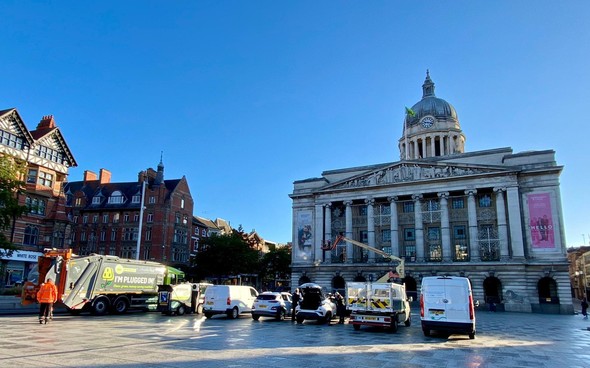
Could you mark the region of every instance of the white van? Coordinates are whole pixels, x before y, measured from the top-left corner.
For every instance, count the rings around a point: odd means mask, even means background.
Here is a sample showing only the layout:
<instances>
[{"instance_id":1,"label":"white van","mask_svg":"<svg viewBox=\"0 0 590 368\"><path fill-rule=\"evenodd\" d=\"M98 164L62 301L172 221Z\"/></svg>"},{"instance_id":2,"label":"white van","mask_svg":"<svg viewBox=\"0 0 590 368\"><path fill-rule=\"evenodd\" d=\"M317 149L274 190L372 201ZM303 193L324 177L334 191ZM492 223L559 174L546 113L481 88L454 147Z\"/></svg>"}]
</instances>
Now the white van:
<instances>
[{"instance_id":1,"label":"white van","mask_svg":"<svg viewBox=\"0 0 590 368\"><path fill-rule=\"evenodd\" d=\"M251 313L254 301L259 294L254 287L238 285L211 285L206 288L203 312L206 318L210 318L216 314L226 314L228 318L235 319L242 313L246 312Z\"/></svg>"},{"instance_id":2,"label":"white van","mask_svg":"<svg viewBox=\"0 0 590 368\"><path fill-rule=\"evenodd\" d=\"M443 331L468 334L470 339L475 339L476 326L475 311L470 280L464 277L440 276L433 276L422 278L420 301L420 312L422 329L425 336L430 336L431 330Z\"/></svg>"}]
</instances>

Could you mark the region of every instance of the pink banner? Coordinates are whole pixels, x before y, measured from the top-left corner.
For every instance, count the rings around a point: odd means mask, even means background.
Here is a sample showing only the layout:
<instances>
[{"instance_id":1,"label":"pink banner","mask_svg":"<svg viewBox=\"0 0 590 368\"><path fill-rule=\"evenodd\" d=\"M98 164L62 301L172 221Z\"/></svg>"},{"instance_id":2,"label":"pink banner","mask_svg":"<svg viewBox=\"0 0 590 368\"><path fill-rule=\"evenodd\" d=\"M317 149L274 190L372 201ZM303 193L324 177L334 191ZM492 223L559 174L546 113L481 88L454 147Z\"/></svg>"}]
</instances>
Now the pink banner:
<instances>
[{"instance_id":1,"label":"pink banner","mask_svg":"<svg viewBox=\"0 0 590 368\"><path fill-rule=\"evenodd\" d=\"M539 193L537 194L530 194L527 196L528 202L530 223L529 224L529 229L532 241L532 249L555 249L554 233L554 229L552 217L552 212L549 193Z\"/></svg>"}]
</instances>

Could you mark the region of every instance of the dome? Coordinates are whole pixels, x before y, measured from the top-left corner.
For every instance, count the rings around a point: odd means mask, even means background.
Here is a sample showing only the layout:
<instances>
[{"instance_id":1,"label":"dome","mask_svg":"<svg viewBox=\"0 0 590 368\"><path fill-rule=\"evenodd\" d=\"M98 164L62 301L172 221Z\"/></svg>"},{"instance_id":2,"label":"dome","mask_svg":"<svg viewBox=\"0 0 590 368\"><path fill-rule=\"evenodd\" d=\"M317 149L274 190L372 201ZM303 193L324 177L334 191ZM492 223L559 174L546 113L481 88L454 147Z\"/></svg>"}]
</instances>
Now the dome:
<instances>
[{"instance_id":1,"label":"dome","mask_svg":"<svg viewBox=\"0 0 590 368\"><path fill-rule=\"evenodd\" d=\"M406 125L412 125L417 123L425 116L429 115L434 117L437 119L458 121L457 113L452 105L443 99L437 98L434 93L434 84L430 78L428 70L423 87L423 96L421 100L412 106L411 110L414 112L414 115L407 114L405 120Z\"/></svg>"}]
</instances>

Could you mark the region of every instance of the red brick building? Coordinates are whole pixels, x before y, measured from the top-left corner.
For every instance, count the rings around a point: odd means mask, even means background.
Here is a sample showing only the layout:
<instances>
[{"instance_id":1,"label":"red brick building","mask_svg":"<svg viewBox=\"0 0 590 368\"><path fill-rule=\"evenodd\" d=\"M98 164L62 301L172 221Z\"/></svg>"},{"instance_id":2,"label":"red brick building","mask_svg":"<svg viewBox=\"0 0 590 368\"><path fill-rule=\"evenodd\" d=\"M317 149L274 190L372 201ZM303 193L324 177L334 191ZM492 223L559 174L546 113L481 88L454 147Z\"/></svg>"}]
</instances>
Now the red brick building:
<instances>
[{"instance_id":1,"label":"red brick building","mask_svg":"<svg viewBox=\"0 0 590 368\"><path fill-rule=\"evenodd\" d=\"M59 248L67 247L67 240L70 234L70 222L66 216L63 187L69 168L78 166L62 134L51 115L42 118L35 130L29 131L19 113L15 108L5 110L0 110L0 153L26 162L26 174L20 179L27 184L25 193L18 196L20 204L29 206L30 211L20 218L16 219L6 233L7 237L19 250L10 255L2 257L2 273L0 283L9 286L27 277L29 269L37 261L37 257L44 248L52 247Z\"/></svg>"},{"instance_id":2,"label":"red brick building","mask_svg":"<svg viewBox=\"0 0 590 368\"><path fill-rule=\"evenodd\" d=\"M186 264L189 260L193 219L193 201L186 178L168 180L164 180L164 164L160 162L156 171L152 169L140 172L136 182L111 183L111 172L101 168L98 176L90 171L85 171L83 181L68 182L63 189L67 199L67 212L73 222L71 243L75 253L82 255L93 253L115 255L124 258L136 258L137 250L139 244L139 258L171 264ZM141 212L141 203L145 208Z\"/></svg>"}]
</instances>

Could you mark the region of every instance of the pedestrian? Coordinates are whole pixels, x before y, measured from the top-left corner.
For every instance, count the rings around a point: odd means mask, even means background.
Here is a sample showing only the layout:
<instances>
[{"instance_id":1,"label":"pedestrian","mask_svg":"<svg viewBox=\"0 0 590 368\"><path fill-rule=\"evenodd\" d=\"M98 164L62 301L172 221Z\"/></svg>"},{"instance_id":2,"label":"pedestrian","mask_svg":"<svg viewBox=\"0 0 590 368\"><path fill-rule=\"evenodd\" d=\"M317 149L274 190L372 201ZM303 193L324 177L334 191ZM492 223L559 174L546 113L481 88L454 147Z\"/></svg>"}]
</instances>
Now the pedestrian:
<instances>
[{"instance_id":1,"label":"pedestrian","mask_svg":"<svg viewBox=\"0 0 590 368\"><path fill-rule=\"evenodd\" d=\"M337 314L339 317L339 324L344 324L346 308L345 310L345 306L344 299L340 293L338 292L335 293L335 298L337 309Z\"/></svg>"},{"instance_id":2,"label":"pedestrian","mask_svg":"<svg viewBox=\"0 0 590 368\"><path fill-rule=\"evenodd\" d=\"M584 317L584 319L587 319L588 317L587 312L588 304L586 298L584 297L581 302L582 314Z\"/></svg>"},{"instance_id":3,"label":"pedestrian","mask_svg":"<svg viewBox=\"0 0 590 368\"><path fill-rule=\"evenodd\" d=\"M46 282L42 284L37 294L37 300L40 304L39 317L39 324L47 323L50 317L52 318L53 305L57 300L57 288L52 279L48 278Z\"/></svg>"},{"instance_id":4,"label":"pedestrian","mask_svg":"<svg viewBox=\"0 0 590 368\"><path fill-rule=\"evenodd\" d=\"M291 316L292 322L294 322L296 318L296 308L299 303L301 299L301 296L299 288L296 288L292 296L292 311Z\"/></svg>"}]
</instances>

